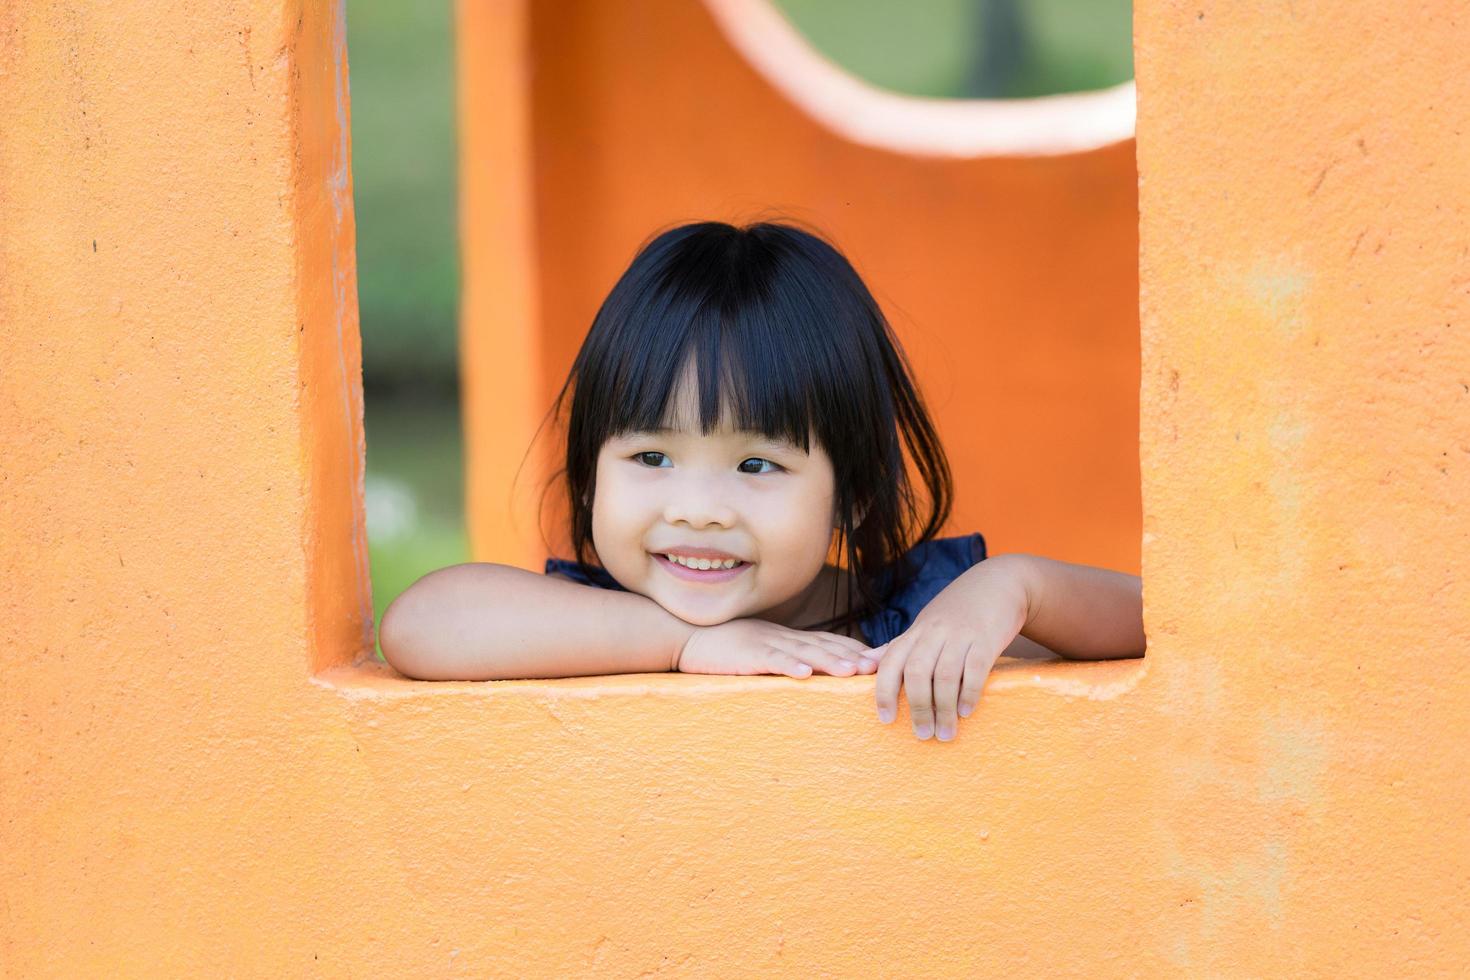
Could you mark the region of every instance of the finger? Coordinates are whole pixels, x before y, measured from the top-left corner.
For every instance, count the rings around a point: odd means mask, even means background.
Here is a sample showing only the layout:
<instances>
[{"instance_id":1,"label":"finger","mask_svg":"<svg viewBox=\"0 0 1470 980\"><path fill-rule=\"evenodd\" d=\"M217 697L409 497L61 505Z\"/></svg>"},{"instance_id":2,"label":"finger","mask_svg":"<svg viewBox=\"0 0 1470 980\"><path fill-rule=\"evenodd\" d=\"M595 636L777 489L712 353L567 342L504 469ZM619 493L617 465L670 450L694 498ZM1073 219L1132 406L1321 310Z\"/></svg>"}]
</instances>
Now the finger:
<instances>
[{"instance_id":1,"label":"finger","mask_svg":"<svg viewBox=\"0 0 1470 980\"><path fill-rule=\"evenodd\" d=\"M881 658L881 648L871 648L864 645L852 655L857 657L860 673L875 673Z\"/></svg>"},{"instance_id":2,"label":"finger","mask_svg":"<svg viewBox=\"0 0 1470 980\"><path fill-rule=\"evenodd\" d=\"M994 664L995 657L986 658L979 649L972 647L967 659L957 704L957 712L960 718L969 717L977 705L985 683Z\"/></svg>"},{"instance_id":3,"label":"finger","mask_svg":"<svg viewBox=\"0 0 1470 980\"><path fill-rule=\"evenodd\" d=\"M812 667L789 653L778 650L770 650L768 657L768 663L771 668L771 672L797 678L805 678L811 675Z\"/></svg>"},{"instance_id":4,"label":"finger","mask_svg":"<svg viewBox=\"0 0 1470 980\"><path fill-rule=\"evenodd\" d=\"M943 640L916 643L916 649L910 654L904 667L904 684L915 736L921 740L931 738L934 729L933 677L936 664L943 651Z\"/></svg>"},{"instance_id":5,"label":"finger","mask_svg":"<svg viewBox=\"0 0 1470 980\"><path fill-rule=\"evenodd\" d=\"M878 666L875 687L875 694L878 716L881 723L888 724L896 719L898 695L903 679L903 668L908 644L900 638L890 643Z\"/></svg>"},{"instance_id":6,"label":"finger","mask_svg":"<svg viewBox=\"0 0 1470 980\"><path fill-rule=\"evenodd\" d=\"M854 650L850 643L838 642L847 639L827 634L816 633L809 636L809 642L813 642L823 647L835 655L852 664L855 673L863 668L863 651Z\"/></svg>"},{"instance_id":7,"label":"finger","mask_svg":"<svg viewBox=\"0 0 1470 980\"><path fill-rule=\"evenodd\" d=\"M881 655L861 641L849 638L855 646L854 651L861 673L870 673L876 671Z\"/></svg>"},{"instance_id":8,"label":"finger","mask_svg":"<svg viewBox=\"0 0 1470 980\"><path fill-rule=\"evenodd\" d=\"M845 635L828 633L827 635L843 646L859 656L865 656L871 652L871 647L859 639Z\"/></svg>"},{"instance_id":9,"label":"finger","mask_svg":"<svg viewBox=\"0 0 1470 980\"><path fill-rule=\"evenodd\" d=\"M803 638L791 645L782 647L783 651L800 661L834 676L849 676L857 672L858 666L829 646Z\"/></svg>"},{"instance_id":10,"label":"finger","mask_svg":"<svg viewBox=\"0 0 1470 980\"><path fill-rule=\"evenodd\" d=\"M871 648L861 641L851 637L819 631L809 635L819 638L835 648L846 658L852 661L859 670L864 672L865 662L876 664L876 658L872 657Z\"/></svg>"},{"instance_id":11,"label":"finger","mask_svg":"<svg viewBox=\"0 0 1470 980\"><path fill-rule=\"evenodd\" d=\"M961 683L967 668L967 662L971 647L969 643L950 643L943 650L935 666L933 676L933 689L935 724L935 735L940 742L954 739L957 726L956 711Z\"/></svg>"}]
</instances>

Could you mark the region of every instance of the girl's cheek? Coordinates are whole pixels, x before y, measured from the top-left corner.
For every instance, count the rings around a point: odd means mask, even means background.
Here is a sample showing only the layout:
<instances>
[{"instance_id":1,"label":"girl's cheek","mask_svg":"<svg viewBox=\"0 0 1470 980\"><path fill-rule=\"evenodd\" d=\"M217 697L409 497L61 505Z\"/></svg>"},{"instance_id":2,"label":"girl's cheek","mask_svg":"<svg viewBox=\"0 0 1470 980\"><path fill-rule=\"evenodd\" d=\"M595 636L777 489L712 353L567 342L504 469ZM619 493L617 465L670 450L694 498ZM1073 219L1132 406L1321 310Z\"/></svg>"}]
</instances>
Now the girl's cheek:
<instances>
[{"instance_id":1,"label":"girl's cheek","mask_svg":"<svg viewBox=\"0 0 1470 980\"><path fill-rule=\"evenodd\" d=\"M831 538L825 514L801 515L793 509L774 516L760 537L762 561L764 565L762 578L766 585L799 593L821 570L829 553Z\"/></svg>"}]
</instances>

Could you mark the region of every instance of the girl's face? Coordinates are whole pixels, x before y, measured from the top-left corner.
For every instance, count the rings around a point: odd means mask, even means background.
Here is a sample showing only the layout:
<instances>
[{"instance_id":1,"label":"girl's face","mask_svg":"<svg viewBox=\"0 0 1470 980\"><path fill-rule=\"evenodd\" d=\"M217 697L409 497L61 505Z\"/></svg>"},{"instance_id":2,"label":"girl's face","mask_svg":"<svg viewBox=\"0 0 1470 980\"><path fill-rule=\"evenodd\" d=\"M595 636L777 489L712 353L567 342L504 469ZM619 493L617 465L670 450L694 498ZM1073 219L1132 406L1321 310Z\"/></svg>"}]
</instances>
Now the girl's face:
<instances>
[{"instance_id":1,"label":"girl's face","mask_svg":"<svg viewBox=\"0 0 1470 980\"><path fill-rule=\"evenodd\" d=\"M835 521L834 474L830 459L814 438L808 455L795 446L774 442L757 433L736 431L726 425L706 436L698 430L697 387L688 371L673 398L673 418L666 431L631 433L607 441L598 454L592 518L593 544L603 565L627 590L647 596L684 621L700 627L753 616L788 625L809 605L829 551ZM703 548L742 561L732 570L694 570L674 564L665 556L694 554Z\"/></svg>"}]
</instances>

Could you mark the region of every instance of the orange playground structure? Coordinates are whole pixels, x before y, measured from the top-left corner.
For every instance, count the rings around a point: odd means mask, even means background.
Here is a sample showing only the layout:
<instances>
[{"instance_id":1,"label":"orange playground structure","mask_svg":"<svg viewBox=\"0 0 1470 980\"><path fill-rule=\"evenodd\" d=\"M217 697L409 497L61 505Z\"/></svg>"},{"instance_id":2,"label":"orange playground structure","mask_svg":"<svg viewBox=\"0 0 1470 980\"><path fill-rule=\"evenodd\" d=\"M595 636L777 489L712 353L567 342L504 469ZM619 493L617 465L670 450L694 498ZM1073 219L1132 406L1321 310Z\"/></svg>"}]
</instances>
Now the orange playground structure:
<instances>
[{"instance_id":1,"label":"orange playground structure","mask_svg":"<svg viewBox=\"0 0 1470 980\"><path fill-rule=\"evenodd\" d=\"M0 798L0 975L1157 975L1456 975L1469 960L1470 515L1470 273L1464 161L1470 153L1470 21L1457 3L1136 4L1134 87L1023 103L937 103L876 92L821 59L760 0L459 0L468 519L476 558L535 566L543 556L533 496L551 461L545 438L519 484L512 479L599 298L644 237L686 218L796 217L830 234L869 279L910 353L954 461L960 501L952 530L984 530L995 551L1029 551L1142 572L1148 657L1115 663L1002 662L954 743L921 742L873 719L871 678L645 675L479 683L413 683L375 663L362 506L363 434L343 0L96 4L66 0L0 12Z\"/></svg>"}]
</instances>

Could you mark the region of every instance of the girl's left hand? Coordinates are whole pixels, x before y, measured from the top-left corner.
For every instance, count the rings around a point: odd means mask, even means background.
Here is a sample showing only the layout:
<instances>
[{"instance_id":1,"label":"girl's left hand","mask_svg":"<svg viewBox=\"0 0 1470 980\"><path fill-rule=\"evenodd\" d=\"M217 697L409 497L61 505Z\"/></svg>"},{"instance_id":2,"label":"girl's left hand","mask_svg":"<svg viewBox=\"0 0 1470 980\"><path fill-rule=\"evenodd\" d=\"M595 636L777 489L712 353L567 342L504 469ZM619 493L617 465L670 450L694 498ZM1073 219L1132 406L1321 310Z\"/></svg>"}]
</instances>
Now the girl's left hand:
<instances>
[{"instance_id":1,"label":"girl's left hand","mask_svg":"<svg viewBox=\"0 0 1470 980\"><path fill-rule=\"evenodd\" d=\"M879 720L887 725L895 719L900 684L906 689L913 729L919 740L927 739L936 731L941 742L954 738L958 717L969 717L995 662L1027 622L1028 600L1021 576L997 556L972 567L936 596L902 635L870 652L880 658L876 679L876 697Z\"/></svg>"}]
</instances>

